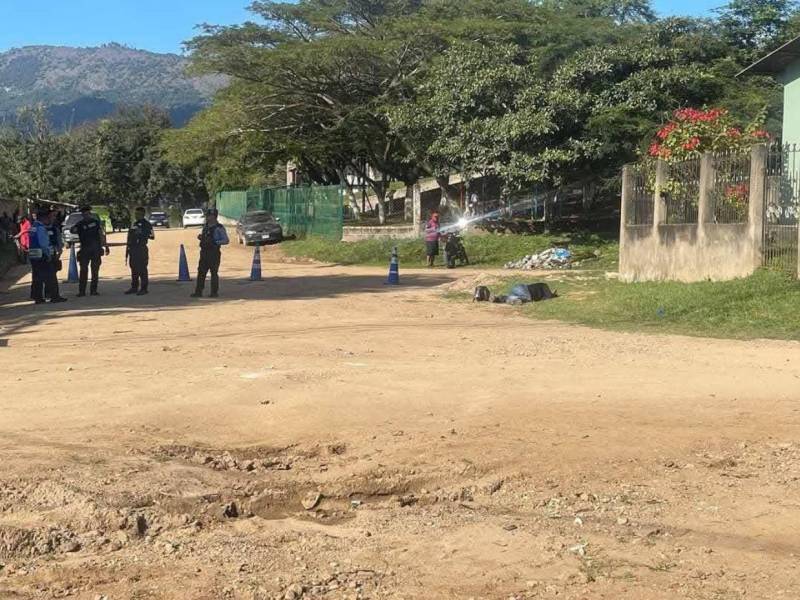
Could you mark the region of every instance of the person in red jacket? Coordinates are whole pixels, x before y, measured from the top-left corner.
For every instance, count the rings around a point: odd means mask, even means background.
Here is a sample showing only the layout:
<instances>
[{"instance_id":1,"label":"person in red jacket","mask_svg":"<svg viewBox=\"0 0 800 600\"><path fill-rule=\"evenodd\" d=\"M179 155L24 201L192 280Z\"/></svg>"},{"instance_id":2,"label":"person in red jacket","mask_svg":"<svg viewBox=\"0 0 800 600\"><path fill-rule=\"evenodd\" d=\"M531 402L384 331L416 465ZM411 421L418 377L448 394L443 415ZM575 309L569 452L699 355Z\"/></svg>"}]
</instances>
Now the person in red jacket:
<instances>
[{"instance_id":1,"label":"person in red jacket","mask_svg":"<svg viewBox=\"0 0 800 600\"><path fill-rule=\"evenodd\" d=\"M440 237L439 224L439 215L435 211L431 216L430 220L426 224L424 234L425 238L427 265L429 268L434 266L435 257L439 254L439 241Z\"/></svg>"},{"instance_id":2,"label":"person in red jacket","mask_svg":"<svg viewBox=\"0 0 800 600\"><path fill-rule=\"evenodd\" d=\"M32 223L36 218L36 214L32 212L30 215L23 217L20 223L19 233L17 233L14 237L22 251L26 253L30 247L29 234Z\"/></svg>"}]
</instances>

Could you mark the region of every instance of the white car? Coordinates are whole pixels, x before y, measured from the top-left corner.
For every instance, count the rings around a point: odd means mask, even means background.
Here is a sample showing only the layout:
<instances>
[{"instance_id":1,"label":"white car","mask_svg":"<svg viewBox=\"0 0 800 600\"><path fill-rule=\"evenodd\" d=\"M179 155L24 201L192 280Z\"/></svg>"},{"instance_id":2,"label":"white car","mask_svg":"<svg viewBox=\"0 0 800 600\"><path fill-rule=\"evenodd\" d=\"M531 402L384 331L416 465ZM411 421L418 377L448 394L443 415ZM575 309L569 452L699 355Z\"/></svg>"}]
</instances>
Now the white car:
<instances>
[{"instance_id":1,"label":"white car","mask_svg":"<svg viewBox=\"0 0 800 600\"><path fill-rule=\"evenodd\" d=\"M189 209L184 212L182 219L182 226L185 228L191 226L203 226L205 223L205 215L203 209Z\"/></svg>"}]
</instances>

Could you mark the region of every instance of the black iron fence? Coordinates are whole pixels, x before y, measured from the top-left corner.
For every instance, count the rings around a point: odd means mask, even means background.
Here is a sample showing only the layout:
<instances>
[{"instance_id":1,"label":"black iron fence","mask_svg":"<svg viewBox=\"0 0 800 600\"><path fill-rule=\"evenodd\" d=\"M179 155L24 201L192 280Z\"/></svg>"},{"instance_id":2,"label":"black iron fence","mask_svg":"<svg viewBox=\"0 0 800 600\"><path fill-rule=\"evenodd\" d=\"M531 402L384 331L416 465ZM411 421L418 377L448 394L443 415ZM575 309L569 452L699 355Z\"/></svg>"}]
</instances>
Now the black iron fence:
<instances>
[{"instance_id":1,"label":"black iron fence","mask_svg":"<svg viewBox=\"0 0 800 600\"><path fill-rule=\"evenodd\" d=\"M713 222L720 223L744 223L748 222L749 208L751 157L751 152L740 153L725 153L715 154L713 160L713 180L710 192L710 208Z\"/></svg>"},{"instance_id":2,"label":"black iron fence","mask_svg":"<svg viewBox=\"0 0 800 600\"><path fill-rule=\"evenodd\" d=\"M768 154L764 201L763 264L767 267L796 273L798 262L798 210L800 206L800 149L797 145L771 146Z\"/></svg>"},{"instance_id":3,"label":"black iron fence","mask_svg":"<svg viewBox=\"0 0 800 600\"><path fill-rule=\"evenodd\" d=\"M701 160L697 158L669 164L668 178L663 193L665 212L665 224L678 224L697 223L699 201Z\"/></svg>"},{"instance_id":4,"label":"black iron fence","mask_svg":"<svg viewBox=\"0 0 800 600\"><path fill-rule=\"evenodd\" d=\"M654 165L650 162L643 162L630 165L632 191L631 189L632 199L628 211L626 220L628 225L652 225L654 216L654 204L653 187L655 179L655 172Z\"/></svg>"}]
</instances>

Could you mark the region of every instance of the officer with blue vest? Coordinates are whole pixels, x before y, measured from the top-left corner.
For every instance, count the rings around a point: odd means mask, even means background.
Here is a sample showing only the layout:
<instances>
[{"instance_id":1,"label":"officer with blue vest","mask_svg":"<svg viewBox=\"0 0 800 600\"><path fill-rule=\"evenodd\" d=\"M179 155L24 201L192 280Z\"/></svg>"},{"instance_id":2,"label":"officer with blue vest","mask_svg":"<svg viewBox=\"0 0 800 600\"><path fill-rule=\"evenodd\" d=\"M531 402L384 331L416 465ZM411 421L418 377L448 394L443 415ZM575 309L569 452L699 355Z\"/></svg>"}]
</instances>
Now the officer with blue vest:
<instances>
[{"instance_id":1,"label":"officer with blue vest","mask_svg":"<svg viewBox=\"0 0 800 600\"><path fill-rule=\"evenodd\" d=\"M218 297L219 279L218 273L221 260L221 246L229 244L229 239L225 227L218 222L218 213L216 209L212 208L206 211L206 222L197 238L200 242L200 255L195 292L190 295L195 298L202 297L206 277L209 272L211 281L210 297Z\"/></svg>"},{"instance_id":2,"label":"officer with blue vest","mask_svg":"<svg viewBox=\"0 0 800 600\"><path fill-rule=\"evenodd\" d=\"M32 272L31 299L37 304L45 303L45 296L51 297L51 303L58 303L66 301L58 292L56 268L57 248L53 243L48 227L51 225L52 211L47 208L37 210L37 218L33 221L29 234L29 245L28 256L31 264Z\"/></svg>"}]
</instances>

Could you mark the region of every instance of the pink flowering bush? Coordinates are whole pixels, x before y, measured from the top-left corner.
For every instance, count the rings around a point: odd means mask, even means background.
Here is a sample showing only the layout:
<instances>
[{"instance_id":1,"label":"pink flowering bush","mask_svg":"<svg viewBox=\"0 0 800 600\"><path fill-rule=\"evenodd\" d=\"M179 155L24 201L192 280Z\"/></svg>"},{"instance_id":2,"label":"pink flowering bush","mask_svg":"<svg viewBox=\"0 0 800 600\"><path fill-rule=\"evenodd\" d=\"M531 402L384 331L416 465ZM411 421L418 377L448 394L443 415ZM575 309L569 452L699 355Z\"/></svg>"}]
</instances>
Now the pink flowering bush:
<instances>
[{"instance_id":1,"label":"pink flowering bush","mask_svg":"<svg viewBox=\"0 0 800 600\"><path fill-rule=\"evenodd\" d=\"M655 158L660 158L669 162L675 162L697 157L706 152L714 152L747 151L752 145L769 141L770 135L762 128L763 116L744 127L735 122L726 109L718 108L703 110L691 108L684 108L674 112L671 120L658 131L648 150L648 156Z\"/></svg>"}]
</instances>

